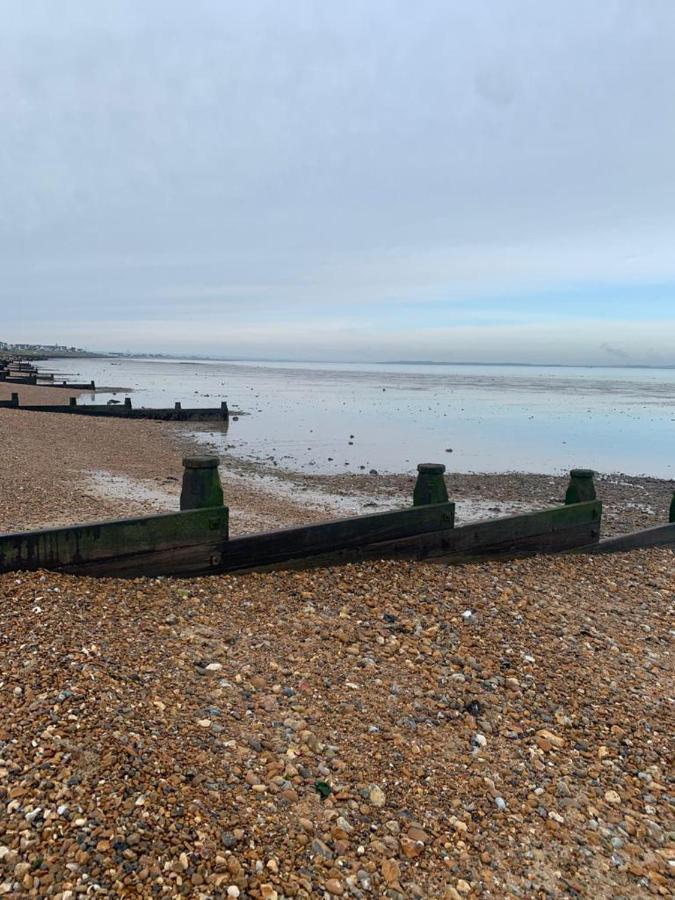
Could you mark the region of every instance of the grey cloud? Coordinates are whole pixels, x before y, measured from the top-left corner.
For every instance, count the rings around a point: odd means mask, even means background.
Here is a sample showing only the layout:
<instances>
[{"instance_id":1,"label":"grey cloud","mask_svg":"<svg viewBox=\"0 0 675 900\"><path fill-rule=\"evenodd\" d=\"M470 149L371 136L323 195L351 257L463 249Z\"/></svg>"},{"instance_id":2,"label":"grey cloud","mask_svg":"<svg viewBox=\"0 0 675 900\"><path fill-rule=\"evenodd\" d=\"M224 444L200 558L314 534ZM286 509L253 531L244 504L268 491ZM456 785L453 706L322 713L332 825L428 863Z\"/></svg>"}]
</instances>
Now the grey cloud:
<instances>
[{"instance_id":1,"label":"grey cloud","mask_svg":"<svg viewBox=\"0 0 675 900\"><path fill-rule=\"evenodd\" d=\"M38 329L50 305L65 304L74 323L97 303L102 317L132 306L141 318L165 296L167 318L186 315L183 290L209 295L223 316L246 295L250 308L317 306L331 313L345 296L378 307L392 297L467 298L581 280L613 281L644 272L650 280L675 280L675 4L668 0L559 0L543 3L532 0L317 2L143 0L101 4L75 0L4 2L0 52L0 99L3 129L0 151L0 305L6 321Z\"/></svg>"}]
</instances>

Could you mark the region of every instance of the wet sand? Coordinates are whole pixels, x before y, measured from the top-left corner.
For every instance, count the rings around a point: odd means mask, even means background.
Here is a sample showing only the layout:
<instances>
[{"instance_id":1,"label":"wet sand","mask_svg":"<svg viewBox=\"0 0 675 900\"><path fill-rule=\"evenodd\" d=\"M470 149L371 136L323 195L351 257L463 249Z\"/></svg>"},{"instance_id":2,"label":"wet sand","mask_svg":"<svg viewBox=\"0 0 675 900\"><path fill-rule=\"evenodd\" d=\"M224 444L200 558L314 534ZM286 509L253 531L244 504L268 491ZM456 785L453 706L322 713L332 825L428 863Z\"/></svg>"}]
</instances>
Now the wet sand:
<instances>
[{"instance_id":1,"label":"wet sand","mask_svg":"<svg viewBox=\"0 0 675 900\"><path fill-rule=\"evenodd\" d=\"M0 438L3 450L0 460L0 529L7 531L178 509L183 455L200 454L210 447L192 436L196 427L160 422L97 419L0 409ZM221 457L221 475L234 534L311 522L340 515L360 514L410 504L415 473L396 475L343 474L329 475L290 472L262 462L243 461L228 452ZM447 473L449 496L457 502L457 520L465 522L555 505L564 497L566 478L518 473L476 475ZM675 481L613 474L597 476L598 493L605 505L604 534L614 534L665 522ZM21 389L21 398L28 402L63 402L63 390L29 386ZM12 386L0 384L0 399L9 398ZM210 424L202 437L214 430ZM229 426L234 433L236 421Z\"/></svg>"},{"instance_id":2,"label":"wet sand","mask_svg":"<svg viewBox=\"0 0 675 900\"><path fill-rule=\"evenodd\" d=\"M0 439L3 450L0 462L0 530L11 531L92 521L103 518L131 516L178 509L183 454L199 452L175 426L160 422L98 419L2 409L0 413ZM231 483L223 466L222 478L231 510L233 531L256 530L311 518L312 513L289 500L278 500L272 494L249 487L243 479L233 479Z\"/></svg>"}]
</instances>

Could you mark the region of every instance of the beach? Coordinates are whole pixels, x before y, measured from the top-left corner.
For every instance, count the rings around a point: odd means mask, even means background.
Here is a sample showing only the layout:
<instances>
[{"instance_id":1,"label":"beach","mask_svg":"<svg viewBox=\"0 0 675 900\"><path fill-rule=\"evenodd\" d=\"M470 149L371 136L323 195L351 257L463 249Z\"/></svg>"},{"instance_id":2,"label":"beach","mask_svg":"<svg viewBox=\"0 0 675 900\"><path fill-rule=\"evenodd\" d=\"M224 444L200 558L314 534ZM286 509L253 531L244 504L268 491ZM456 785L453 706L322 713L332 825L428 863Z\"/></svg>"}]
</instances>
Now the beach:
<instances>
[{"instance_id":1,"label":"beach","mask_svg":"<svg viewBox=\"0 0 675 900\"><path fill-rule=\"evenodd\" d=\"M667 697L672 681L668 611L673 599L674 554L664 549L604 557L558 556L457 566L382 561L323 570L180 579L98 580L39 572L0 575L0 800L0 894L71 899L79 895L286 898L340 897L449 898L505 896L642 897L670 895L668 848L673 829L667 799L672 730ZM112 420L4 409L0 411L0 529L12 530L177 509L183 456L209 452L213 431L164 422ZM234 534L411 504L413 474L296 473L221 453L221 476ZM446 482L461 522L553 505L563 497L564 476L507 473L482 475L449 471ZM609 475L595 479L611 534L666 521L673 483L663 479ZM20 389L52 400L57 389Z\"/></svg>"},{"instance_id":2,"label":"beach","mask_svg":"<svg viewBox=\"0 0 675 900\"><path fill-rule=\"evenodd\" d=\"M154 896L283 898L288 897L631 897L670 896L668 845L672 822L667 800L672 731L667 695L672 685L667 608L673 598L673 553L656 550L612 557L558 557L451 567L387 562L310 572L176 579L95 580L39 573L0 575L0 694L4 711L0 729L0 892L12 896Z\"/></svg>"},{"instance_id":3,"label":"beach","mask_svg":"<svg viewBox=\"0 0 675 900\"><path fill-rule=\"evenodd\" d=\"M248 460L229 450L211 426L84 417L4 409L0 418L3 459L0 476L3 503L0 509L0 527L7 531L178 509L183 456L213 453L221 457L220 474L234 534L318 521L338 515L353 515L410 505L416 471L413 465L407 473L318 473L280 468L268 460ZM456 500L459 523L553 506L563 498L568 476L530 473L462 473L453 471L449 462L446 479L451 500ZM666 522L674 485L674 480L612 473L597 476L598 493L604 504L605 535L617 534ZM71 391L21 385L22 402L65 403ZM13 386L0 383L0 399L9 399ZM236 435L237 421L224 433L230 444Z\"/></svg>"}]
</instances>

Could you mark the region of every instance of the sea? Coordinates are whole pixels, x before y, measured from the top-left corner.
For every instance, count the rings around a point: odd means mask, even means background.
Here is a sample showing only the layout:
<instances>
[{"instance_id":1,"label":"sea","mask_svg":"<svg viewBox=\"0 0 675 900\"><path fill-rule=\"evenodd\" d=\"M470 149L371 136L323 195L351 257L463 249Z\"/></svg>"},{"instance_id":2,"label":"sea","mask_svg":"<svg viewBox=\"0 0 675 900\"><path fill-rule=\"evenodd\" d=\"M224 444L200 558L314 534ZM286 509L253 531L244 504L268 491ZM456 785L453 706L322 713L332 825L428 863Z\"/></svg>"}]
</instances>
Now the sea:
<instances>
[{"instance_id":1,"label":"sea","mask_svg":"<svg viewBox=\"0 0 675 900\"><path fill-rule=\"evenodd\" d=\"M197 432L198 439L216 445L220 453L290 471L329 474L352 472L407 473L421 462L443 462L448 471L484 473L525 472L561 474L577 466L602 472L675 479L675 368L604 368L471 365L227 361L217 360L122 358L52 359L42 367L73 381L89 381L118 390L82 396L78 402L104 402L131 397L134 406L172 407L177 400L185 407L217 406L225 399L233 413L228 428L215 425Z\"/></svg>"}]
</instances>

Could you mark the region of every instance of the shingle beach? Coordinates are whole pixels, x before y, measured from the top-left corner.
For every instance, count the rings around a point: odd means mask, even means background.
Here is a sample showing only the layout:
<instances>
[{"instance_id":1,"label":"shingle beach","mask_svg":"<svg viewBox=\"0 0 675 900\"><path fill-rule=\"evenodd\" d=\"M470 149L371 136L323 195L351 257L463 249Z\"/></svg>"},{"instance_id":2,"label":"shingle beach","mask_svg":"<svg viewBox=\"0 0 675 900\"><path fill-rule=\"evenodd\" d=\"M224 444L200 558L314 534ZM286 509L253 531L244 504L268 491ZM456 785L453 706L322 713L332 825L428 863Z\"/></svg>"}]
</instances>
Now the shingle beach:
<instances>
[{"instance_id":1,"label":"shingle beach","mask_svg":"<svg viewBox=\"0 0 675 900\"><path fill-rule=\"evenodd\" d=\"M667 797L672 728L668 611L673 599L674 557L668 550L613 557L546 558L458 567L384 563L321 571L178 580L101 581L39 573L0 576L0 803L0 891L11 896L100 896L279 897L635 897L670 894L668 847L673 825Z\"/></svg>"},{"instance_id":2,"label":"shingle beach","mask_svg":"<svg viewBox=\"0 0 675 900\"><path fill-rule=\"evenodd\" d=\"M667 549L604 557L562 556L457 566L386 562L310 571L178 579L96 580L37 572L0 575L0 895L73 899L80 896L240 898L329 897L643 897L671 895L673 821L668 782L672 757L672 606L675 584L675 556ZM167 504L176 509L184 438L160 423L99 421L2 410L2 530L133 513ZM243 529L320 518L321 509L303 507L302 496L276 501L227 471ZM102 485L115 478L157 489L135 498L95 489L94 468ZM380 483L380 498L403 497L409 482L403 477ZM619 528L632 524L635 511L622 513L619 481L612 487ZM558 480L539 481L542 505L561 490ZM499 503L513 495L513 482L491 482ZM667 499L667 484L656 482L657 506Z\"/></svg>"}]
</instances>

